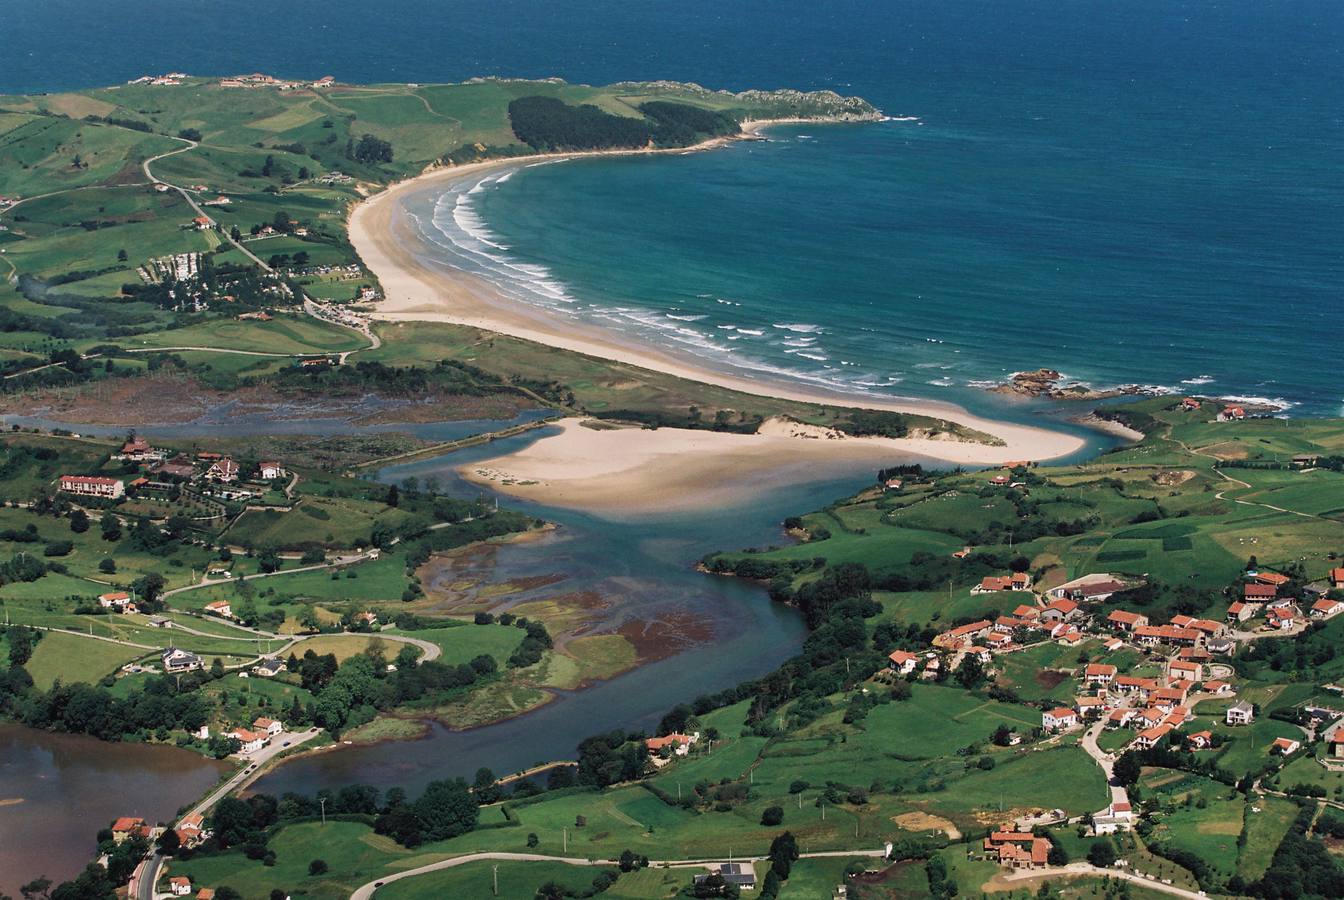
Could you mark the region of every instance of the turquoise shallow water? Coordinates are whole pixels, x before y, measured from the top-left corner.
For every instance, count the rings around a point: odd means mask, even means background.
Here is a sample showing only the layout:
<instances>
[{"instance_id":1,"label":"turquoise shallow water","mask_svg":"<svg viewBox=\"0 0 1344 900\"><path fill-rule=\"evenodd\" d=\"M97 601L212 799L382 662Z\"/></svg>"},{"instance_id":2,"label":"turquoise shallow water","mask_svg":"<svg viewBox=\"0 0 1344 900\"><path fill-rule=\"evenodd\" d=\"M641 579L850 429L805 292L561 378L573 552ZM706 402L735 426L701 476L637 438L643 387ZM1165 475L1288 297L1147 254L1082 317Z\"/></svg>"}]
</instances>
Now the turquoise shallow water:
<instances>
[{"instance_id":1,"label":"turquoise shallow water","mask_svg":"<svg viewBox=\"0 0 1344 900\"><path fill-rule=\"evenodd\" d=\"M358 81L436 81L500 73L601 83L627 79L674 78L727 88L790 86L861 94L891 114L917 116L919 121L855 127L777 129L771 143L682 158L574 163L526 170L475 195L471 229L494 243L514 275L542 283L541 300L741 370L843 384L851 388L955 400L993 411L975 384L1046 364L1094 384L1145 383L1173 390L1285 400L1295 413L1339 414L1344 398L1336 324L1344 281L1344 18L1336 0L1138 0L1121 4L1064 4L1035 0L813 4L798 0L633 4L619 0L564 0L541 8L534 0L504 0L483 6L460 0L297 0L286 7L284 28L241 23L205 0L14 0L6 6L6 60L0 90L43 90L102 84L158 70L216 73L260 70Z\"/></svg>"}]
</instances>

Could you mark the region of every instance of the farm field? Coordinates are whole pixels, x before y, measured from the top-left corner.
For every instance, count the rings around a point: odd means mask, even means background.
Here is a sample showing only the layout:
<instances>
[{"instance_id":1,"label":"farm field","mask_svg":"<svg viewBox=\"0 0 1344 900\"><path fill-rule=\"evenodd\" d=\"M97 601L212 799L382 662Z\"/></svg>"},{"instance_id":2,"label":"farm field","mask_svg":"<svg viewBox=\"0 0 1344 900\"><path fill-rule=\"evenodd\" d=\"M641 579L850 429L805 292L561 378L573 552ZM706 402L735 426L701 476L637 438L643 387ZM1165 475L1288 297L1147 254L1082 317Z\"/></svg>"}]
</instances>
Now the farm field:
<instances>
[{"instance_id":1,"label":"farm field","mask_svg":"<svg viewBox=\"0 0 1344 900\"><path fill-rule=\"evenodd\" d=\"M67 684L79 682L92 683L111 673L123 664L144 655L144 651L107 642L58 633L44 633L38 642L26 667L36 686L47 690L57 681Z\"/></svg>"}]
</instances>

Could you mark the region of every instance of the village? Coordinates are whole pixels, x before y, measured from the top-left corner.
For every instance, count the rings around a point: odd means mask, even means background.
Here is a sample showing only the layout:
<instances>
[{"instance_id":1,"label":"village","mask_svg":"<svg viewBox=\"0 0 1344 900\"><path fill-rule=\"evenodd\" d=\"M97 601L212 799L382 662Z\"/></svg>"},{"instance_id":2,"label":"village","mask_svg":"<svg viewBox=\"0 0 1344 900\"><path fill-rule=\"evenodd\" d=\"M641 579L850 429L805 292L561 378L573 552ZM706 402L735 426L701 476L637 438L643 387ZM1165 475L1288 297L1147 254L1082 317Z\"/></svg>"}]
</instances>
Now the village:
<instances>
[{"instance_id":1,"label":"village","mask_svg":"<svg viewBox=\"0 0 1344 900\"><path fill-rule=\"evenodd\" d=\"M1074 673L1076 691L1072 705L1043 704L1038 735L1047 742L1083 731L1079 745L1099 764L1110 783L1111 803L1081 820L1093 836L1132 830L1138 818L1124 788L1114 780L1113 764L1125 750L1149 750L1167 743L1194 751L1216 750L1226 738L1200 723L1208 718L1234 728L1252 726L1260 712L1256 704L1239 699L1232 668L1226 661L1249 642L1301 633L1308 623L1328 620L1344 612L1344 601L1325 596L1344 587L1344 568L1336 567L1325 580L1302 587L1310 603L1279 593L1291 580L1277 571L1246 571L1240 599L1230 603L1222 621L1177 614L1167 624L1153 625L1145 613L1103 606L1113 595L1137 586L1132 579L1106 573L1085 575L1037 594L1028 573L984 577L971 594L1022 593L1024 602L1008 614L961 625L938 634L926 652L896 650L888 655L888 669L893 675L924 681L941 680L970 662L991 677L1005 656L1047 642L1073 647L1095 639L1107 655L1130 649L1132 664L1124 667L1104 662L1082 662ZM1276 736L1260 749L1282 769L1319 732L1330 748L1321 765L1344 772L1344 709L1311 708L1311 724L1301 740ZM1007 823L984 839L985 854L1009 869L1038 869L1050 865L1050 839L1024 823ZM1026 737L1012 733L1008 745L1019 745ZM1212 709L1197 712L1204 703Z\"/></svg>"},{"instance_id":2,"label":"village","mask_svg":"<svg viewBox=\"0 0 1344 900\"><path fill-rule=\"evenodd\" d=\"M280 462L264 460L251 464L245 472L233 458L214 451L200 451L194 454L172 453L152 446L143 439L132 436L112 458L140 471L132 477L67 474L60 476L56 484L59 491L70 496L97 501L118 501L124 498L176 499L184 494L206 501L264 501L267 497L275 505L282 505L293 487L288 470Z\"/></svg>"}]
</instances>

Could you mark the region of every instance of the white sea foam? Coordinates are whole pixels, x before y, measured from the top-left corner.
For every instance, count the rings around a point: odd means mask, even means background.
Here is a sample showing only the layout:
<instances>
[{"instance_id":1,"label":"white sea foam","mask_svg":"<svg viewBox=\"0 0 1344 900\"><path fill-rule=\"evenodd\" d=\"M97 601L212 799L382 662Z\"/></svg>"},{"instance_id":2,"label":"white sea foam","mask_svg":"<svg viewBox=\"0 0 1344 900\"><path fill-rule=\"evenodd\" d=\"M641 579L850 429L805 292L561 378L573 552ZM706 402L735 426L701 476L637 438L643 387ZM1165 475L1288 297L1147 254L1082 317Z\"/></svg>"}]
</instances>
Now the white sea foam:
<instances>
[{"instance_id":1,"label":"white sea foam","mask_svg":"<svg viewBox=\"0 0 1344 900\"><path fill-rule=\"evenodd\" d=\"M1201 375L1194 378L1186 379L1181 381L1182 384L1199 386L1212 383L1216 380L1214 377L1207 375Z\"/></svg>"},{"instance_id":2,"label":"white sea foam","mask_svg":"<svg viewBox=\"0 0 1344 900\"><path fill-rule=\"evenodd\" d=\"M752 336L762 336L765 332L760 329L754 329L740 328L740 327L736 329L740 334Z\"/></svg>"},{"instance_id":3,"label":"white sea foam","mask_svg":"<svg viewBox=\"0 0 1344 900\"><path fill-rule=\"evenodd\" d=\"M814 324L802 323L773 323L772 327L778 329L798 333L817 333L822 331L822 326Z\"/></svg>"},{"instance_id":4,"label":"white sea foam","mask_svg":"<svg viewBox=\"0 0 1344 900\"><path fill-rule=\"evenodd\" d=\"M819 354L797 351L798 356L816 361L824 361L829 360L827 356Z\"/></svg>"},{"instance_id":5,"label":"white sea foam","mask_svg":"<svg viewBox=\"0 0 1344 900\"><path fill-rule=\"evenodd\" d=\"M1249 396L1225 395L1218 398L1223 401L1253 406L1257 405L1272 406L1281 411L1293 408L1296 404L1283 398L1271 398L1260 396Z\"/></svg>"},{"instance_id":6,"label":"white sea foam","mask_svg":"<svg viewBox=\"0 0 1344 900\"><path fill-rule=\"evenodd\" d=\"M708 317L704 314L692 315L678 315L670 313L666 313L667 318L679 321L690 322L699 321Z\"/></svg>"}]
</instances>

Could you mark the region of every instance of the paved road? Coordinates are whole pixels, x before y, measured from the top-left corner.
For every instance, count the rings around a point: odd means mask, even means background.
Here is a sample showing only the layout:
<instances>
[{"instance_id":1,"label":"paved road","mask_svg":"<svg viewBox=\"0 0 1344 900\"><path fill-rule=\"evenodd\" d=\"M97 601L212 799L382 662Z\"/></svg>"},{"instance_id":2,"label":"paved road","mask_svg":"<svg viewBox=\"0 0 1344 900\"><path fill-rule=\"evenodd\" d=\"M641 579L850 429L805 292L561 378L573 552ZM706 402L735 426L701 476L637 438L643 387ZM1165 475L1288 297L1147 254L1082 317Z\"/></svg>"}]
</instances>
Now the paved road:
<instances>
[{"instance_id":1,"label":"paved road","mask_svg":"<svg viewBox=\"0 0 1344 900\"><path fill-rule=\"evenodd\" d=\"M1086 731L1080 743L1085 752L1100 766L1108 783L1112 804L1120 803L1128 805L1129 801L1126 788L1113 783L1114 779L1113 767L1114 761L1113 757L1099 747L1097 740L1105 726L1105 719L1101 719Z\"/></svg>"},{"instance_id":2,"label":"paved road","mask_svg":"<svg viewBox=\"0 0 1344 900\"><path fill-rule=\"evenodd\" d=\"M399 872L395 872L360 887L350 895L351 900L370 900L379 886L397 881L478 861L531 861L552 862L578 866L607 866L618 865L616 860L557 857L538 854L497 852L480 852L452 858ZM832 851L800 854L802 858L862 857L885 857L885 849L876 850ZM650 860L650 867L701 867L725 861L721 858L690 860ZM738 862L756 862L766 857L733 857Z\"/></svg>"},{"instance_id":3,"label":"paved road","mask_svg":"<svg viewBox=\"0 0 1344 900\"><path fill-rule=\"evenodd\" d=\"M165 158L187 152L198 147L200 143L182 138L173 138L182 142L186 146L146 159L142 164L142 169L146 177L154 184L162 184L179 193L195 211L197 215L209 219L212 225L216 224L214 218L204 211L195 198L183 188L154 176L151 170L151 164ZM221 231L222 237L252 261L264 271L271 272L272 268L245 247L239 241L235 241L229 233Z\"/></svg>"},{"instance_id":4,"label":"paved road","mask_svg":"<svg viewBox=\"0 0 1344 900\"><path fill-rule=\"evenodd\" d=\"M245 575L242 580L249 581L263 578L336 568L347 566L375 558L371 551L366 553L334 558L331 562L287 569L281 569L274 572ZM234 578L211 579L204 576L199 583L185 586L164 592L162 596L166 598L189 591L213 585L225 585L238 581Z\"/></svg>"},{"instance_id":5,"label":"paved road","mask_svg":"<svg viewBox=\"0 0 1344 900\"><path fill-rule=\"evenodd\" d=\"M1088 863L1071 863L1062 867L1053 867L1043 870L1021 870L997 877L998 882L1011 886L1020 882L1031 882L1050 878L1087 876L1106 877L1128 881L1142 886L1153 891L1194 900L1205 900L1206 894L1170 885L1121 869L1105 869L1093 866Z\"/></svg>"},{"instance_id":6,"label":"paved road","mask_svg":"<svg viewBox=\"0 0 1344 900\"><path fill-rule=\"evenodd\" d=\"M274 737L271 744L249 757L242 768L179 818L197 815L205 816L216 803L230 793L243 787L259 776L268 762L280 753L289 751L320 735L320 729L313 728L305 732L295 734L286 732ZM165 859L156 851L137 867L131 881L128 896L137 900L154 900L154 889Z\"/></svg>"}]
</instances>

